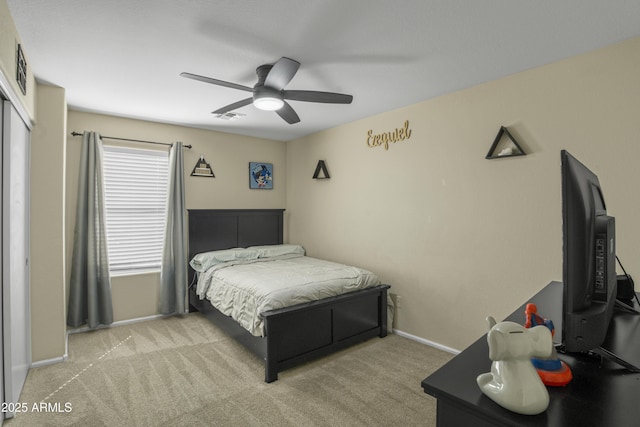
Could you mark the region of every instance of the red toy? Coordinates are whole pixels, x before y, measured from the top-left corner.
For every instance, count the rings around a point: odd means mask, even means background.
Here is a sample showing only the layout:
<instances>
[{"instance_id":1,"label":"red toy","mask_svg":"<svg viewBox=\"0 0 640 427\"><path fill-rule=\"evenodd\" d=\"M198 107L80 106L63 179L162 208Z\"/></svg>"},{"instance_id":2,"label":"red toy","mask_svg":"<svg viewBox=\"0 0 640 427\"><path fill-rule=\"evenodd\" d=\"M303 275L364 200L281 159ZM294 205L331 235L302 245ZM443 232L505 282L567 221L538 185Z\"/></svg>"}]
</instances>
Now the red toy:
<instances>
[{"instance_id":1,"label":"red toy","mask_svg":"<svg viewBox=\"0 0 640 427\"><path fill-rule=\"evenodd\" d=\"M566 363L560 360L554 347L552 353L548 358L532 358L531 360L543 383L548 386L563 386L569 383L573 377L570 369ZM551 331L553 337L555 330L553 323L550 319L545 319L537 314L537 305L530 303L525 306L525 315L526 317L525 328L530 328L535 326L544 325Z\"/></svg>"}]
</instances>

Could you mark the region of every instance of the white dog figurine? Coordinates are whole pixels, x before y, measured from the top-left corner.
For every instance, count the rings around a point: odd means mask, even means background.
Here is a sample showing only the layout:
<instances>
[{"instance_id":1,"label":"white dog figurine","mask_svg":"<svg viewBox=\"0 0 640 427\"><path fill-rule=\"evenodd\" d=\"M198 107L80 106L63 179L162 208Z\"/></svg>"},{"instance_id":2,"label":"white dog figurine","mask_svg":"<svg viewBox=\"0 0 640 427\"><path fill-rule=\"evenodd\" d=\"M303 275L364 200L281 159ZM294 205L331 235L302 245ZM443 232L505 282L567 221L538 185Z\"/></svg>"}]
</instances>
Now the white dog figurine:
<instances>
[{"instance_id":1,"label":"white dog figurine","mask_svg":"<svg viewBox=\"0 0 640 427\"><path fill-rule=\"evenodd\" d=\"M494 401L508 410L521 414L535 415L545 411L549 403L549 394L534 367L531 361L531 357L547 357L551 354L553 347L551 332L546 326L538 326L528 329L514 322L502 322L497 324L492 317L487 317L490 330L487 338L489 346L489 357L493 361L490 373L481 374L477 378L477 383L483 392Z\"/></svg>"}]
</instances>

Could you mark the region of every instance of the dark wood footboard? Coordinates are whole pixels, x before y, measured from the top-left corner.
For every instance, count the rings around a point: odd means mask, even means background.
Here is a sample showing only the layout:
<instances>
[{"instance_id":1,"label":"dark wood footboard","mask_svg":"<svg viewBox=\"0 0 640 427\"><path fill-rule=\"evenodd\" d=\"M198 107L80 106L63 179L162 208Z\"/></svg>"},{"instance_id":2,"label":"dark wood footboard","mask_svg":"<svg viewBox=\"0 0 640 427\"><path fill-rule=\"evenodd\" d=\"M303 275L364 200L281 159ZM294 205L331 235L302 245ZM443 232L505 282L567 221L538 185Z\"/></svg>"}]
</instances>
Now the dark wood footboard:
<instances>
[{"instance_id":1,"label":"dark wood footboard","mask_svg":"<svg viewBox=\"0 0 640 427\"><path fill-rule=\"evenodd\" d=\"M387 294L388 284L283 309L273 310L262 313L265 324L265 330L267 342L267 353L265 359L265 382L275 381L280 371L331 353L376 336L383 337L387 335Z\"/></svg>"},{"instance_id":2,"label":"dark wood footboard","mask_svg":"<svg viewBox=\"0 0 640 427\"><path fill-rule=\"evenodd\" d=\"M321 300L262 313L265 330L265 337L256 337L243 328L234 320L215 309L208 301L200 300L192 292L191 304L211 321L264 361L265 367L265 383L277 380L279 372L329 354L374 337L385 337L387 333L387 291L390 285L381 285Z\"/></svg>"}]
</instances>

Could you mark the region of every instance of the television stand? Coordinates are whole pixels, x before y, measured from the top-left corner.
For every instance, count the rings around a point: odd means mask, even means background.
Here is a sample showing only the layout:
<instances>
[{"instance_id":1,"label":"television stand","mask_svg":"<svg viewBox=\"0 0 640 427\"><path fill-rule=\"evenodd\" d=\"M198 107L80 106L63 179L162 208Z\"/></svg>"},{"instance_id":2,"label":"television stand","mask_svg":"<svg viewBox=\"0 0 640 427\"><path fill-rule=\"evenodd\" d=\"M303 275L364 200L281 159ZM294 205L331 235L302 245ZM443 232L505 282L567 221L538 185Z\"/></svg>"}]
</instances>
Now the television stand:
<instances>
[{"instance_id":1,"label":"television stand","mask_svg":"<svg viewBox=\"0 0 640 427\"><path fill-rule=\"evenodd\" d=\"M631 313L640 314L640 311L639 311L632 306L634 305L630 305L616 298L615 302L614 309L618 309L618 310ZM631 301L631 304L633 304L633 301Z\"/></svg>"},{"instance_id":2,"label":"television stand","mask_svg":"<svg viewBox=\"0 0 640 427\"><path fill-rule=\"evenodd\" d=\"M619 357L614 353L610 351L603 347L599 347L599 348L591 350L591 352L599 356L617 364L632 372L636 373L640 373L640 368L634 365Z\"/></svg>"},{"instance_id":3,"label":"television stand","mask_svg":"<svg viewBox=\"0 0 640 427\"><path fill-rule=\"evenodd\" d=\"M638 351L638 339L636 333L640 324L638 305L631 300L632 306L617 300L605 340L600 347L590 350L595 354L603 358L623 367L631 372L640 373L640 355Z\"/></svg>"}]
</instances>

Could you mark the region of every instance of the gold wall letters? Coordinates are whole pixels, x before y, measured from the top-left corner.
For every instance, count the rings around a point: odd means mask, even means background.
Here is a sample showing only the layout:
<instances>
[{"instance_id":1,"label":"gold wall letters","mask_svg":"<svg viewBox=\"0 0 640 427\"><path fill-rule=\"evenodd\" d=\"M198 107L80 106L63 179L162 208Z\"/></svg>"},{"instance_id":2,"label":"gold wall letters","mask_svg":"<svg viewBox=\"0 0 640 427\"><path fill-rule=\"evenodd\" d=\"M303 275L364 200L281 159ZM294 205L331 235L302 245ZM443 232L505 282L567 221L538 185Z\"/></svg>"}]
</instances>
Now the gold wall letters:
<instances>
[{"instance_id":1,"label":"gold wall letters","mask_svg":"<svg viewBox=\"0 0 640 427\"><path fill-rule=\"evenodd\" d=\"M394 143L405 140L410 138L412 132L409 128L409 121L405 120L403 128L397 128L393 131L380 133L381 134L373 134L372 130L367 131L367 145L372 148L380 146L384 146L385 150L388 150L389 146L389 143Z\"/></svg>"}]
</instances>

